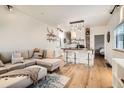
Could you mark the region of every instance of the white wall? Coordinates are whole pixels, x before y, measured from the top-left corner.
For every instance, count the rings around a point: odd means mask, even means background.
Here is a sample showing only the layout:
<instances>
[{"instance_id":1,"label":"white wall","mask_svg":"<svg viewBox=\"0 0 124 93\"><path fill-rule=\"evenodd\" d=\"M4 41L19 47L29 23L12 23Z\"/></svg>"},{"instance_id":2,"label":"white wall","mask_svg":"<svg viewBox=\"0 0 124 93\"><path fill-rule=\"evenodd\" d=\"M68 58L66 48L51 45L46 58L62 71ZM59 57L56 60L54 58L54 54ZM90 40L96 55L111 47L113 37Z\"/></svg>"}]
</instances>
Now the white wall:
<instances>
[{"instance_id":1,"label":"white wall","mask_svg":"<svg viewBox=\"0 0 124 93\"><path fill-rule=\"evenodd\" d=\"M11 13L4 8L0 6L0 51L6 51L22 49L30 49L38 47L41 48L56 48L56 47L58 43L59 42L50 43L46 40L47 28L48 26L50 29L54 29L54 28L35 19L29 16L24 14L25 13L18 12L16 9Z\"/></svg>"},{"instance_id":2,"label":"white wall","mask_svg":"<svg viewBox=\"0 0 124 93\"><path fill-rule=\"evenodd\" d=\"M107 43L106 46L106 50L107 56L106 57L109 63L112 63L112 58L119 57L120 58L124 58L124 52L121 52L113 50L114 46L114 39L113 35L114 35L113 31L118 24L122 21L124 20L124 11L123 14L123 18L122 16L120 21L120 9L117 9L111 17L111 18L108 24L107 25L107 31L110 31L111 32L111 36L110 43Z\"/></svg>"}]
</instances>

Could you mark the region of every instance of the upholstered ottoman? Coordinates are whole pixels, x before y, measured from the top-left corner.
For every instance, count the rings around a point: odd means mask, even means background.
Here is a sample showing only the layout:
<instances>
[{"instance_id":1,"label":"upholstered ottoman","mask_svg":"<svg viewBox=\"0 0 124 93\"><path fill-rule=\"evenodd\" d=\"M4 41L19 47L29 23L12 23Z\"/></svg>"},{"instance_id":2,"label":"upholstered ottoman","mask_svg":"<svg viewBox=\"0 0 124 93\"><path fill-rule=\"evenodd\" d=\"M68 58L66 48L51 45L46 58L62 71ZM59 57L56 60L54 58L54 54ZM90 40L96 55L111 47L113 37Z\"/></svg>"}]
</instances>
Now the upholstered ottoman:
<instances>
[{"instance_id":1,"label":"upholstered ottoman","mask_svg":"<svg viewBox=\"0 0 124 93\"><path fill-rule=\"evenodd\" d=\"M60 65L61 59L50 59L46 58L48 59L37 59L36 61L37 65L40 65L47 68L48 71L53 71L58 68L60 67Z\"/></svg>"},{"instance_id":2,"label":"upholstered ottoman","mask_svg":"<svg viewBox=\"0 0 124 93\"><path fill-rule=\"evenodd\" d=\"M33 81L27 76L16 76L18 77L13 77L1 78L0 81L0 88L23 88L27 87L33 83ZM40 71L38 73L38 80L39 80L46 76L47 74L47 69L43 67L35 65L34 66L30 66L26 68L33 68L31 69L35 68L40 67Z\"/></svg>"}]
</instances>

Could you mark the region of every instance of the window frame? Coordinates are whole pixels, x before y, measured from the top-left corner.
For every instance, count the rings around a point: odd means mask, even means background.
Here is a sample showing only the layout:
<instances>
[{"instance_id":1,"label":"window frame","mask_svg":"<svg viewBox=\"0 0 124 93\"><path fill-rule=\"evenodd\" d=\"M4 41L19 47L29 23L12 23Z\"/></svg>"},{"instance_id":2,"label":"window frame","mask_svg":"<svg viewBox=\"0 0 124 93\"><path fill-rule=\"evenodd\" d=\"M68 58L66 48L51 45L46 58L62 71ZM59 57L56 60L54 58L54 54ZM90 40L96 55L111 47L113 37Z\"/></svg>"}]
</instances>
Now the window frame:
<instances>
[{"instance_id":1,"label":"window frame","mask_svg":"<svg viewBox=\"0 0 124 93\"><path fill-rule=\"evenodd\" d=\"M118 24L114 30L113 29L114 35L114 49L113 50L121 51L124 52L124 21L122 21L119 25ZM118 44L117 39L117 32L120 30L116 30L120 28L118 27L121 27L122 25L123 33L123 48L118 48L117 45Z\"/></svg>"}]
</instances>

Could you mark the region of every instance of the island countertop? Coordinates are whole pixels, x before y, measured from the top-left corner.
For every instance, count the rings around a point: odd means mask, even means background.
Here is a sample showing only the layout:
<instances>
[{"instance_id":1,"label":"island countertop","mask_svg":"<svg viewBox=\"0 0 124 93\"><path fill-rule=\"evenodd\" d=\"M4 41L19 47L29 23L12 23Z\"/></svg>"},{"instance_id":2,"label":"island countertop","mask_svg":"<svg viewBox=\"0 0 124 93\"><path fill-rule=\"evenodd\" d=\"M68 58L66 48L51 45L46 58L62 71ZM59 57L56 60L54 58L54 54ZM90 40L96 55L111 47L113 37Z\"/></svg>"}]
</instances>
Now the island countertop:
<instances>
[{"instance_id":1,"label":"island countertop","mask_svg":"<svg viewBox=\"0 0 124 93\"><path fill-rule=\"evenodd\" d=\"M94 50L93 52L93 49L90 49L90 50L86 48L60 48L64 51L78 51L91 52L93 55Z\"/></svg>"},{"instance_id":2,"label":"island countertop","mask_svg":"<svg viewBox=\"0 0 124 93\"><path fill-rule=\"evenodd\" d=\"M84 48L60 48L63 50L83 50L88 51L88 49Z\"/></svg>"}]
</instances>

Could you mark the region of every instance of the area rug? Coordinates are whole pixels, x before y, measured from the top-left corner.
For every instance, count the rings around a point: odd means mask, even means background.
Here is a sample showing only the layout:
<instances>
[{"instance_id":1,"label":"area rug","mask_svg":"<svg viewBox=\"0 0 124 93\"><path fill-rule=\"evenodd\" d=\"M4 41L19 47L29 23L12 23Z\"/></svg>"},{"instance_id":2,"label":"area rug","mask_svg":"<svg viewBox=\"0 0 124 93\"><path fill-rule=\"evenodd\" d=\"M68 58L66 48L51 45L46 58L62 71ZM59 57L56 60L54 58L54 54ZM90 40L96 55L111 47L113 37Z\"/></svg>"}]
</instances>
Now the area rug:
<instances>
[{"instance_id":1,"label":"area rug","mask_svg":"<svg viewBox=\"0 0 124 93\"><path fill-rule=\"evenodd\" d=\"M46 77L46 79L43 79L39 81L37 85L32 85L28 87L30 88L64 88L66 84L67 84L70 79L69 77L61 75L54 73L52 74L48 74Z\"/></svg>"}]
</instances>

